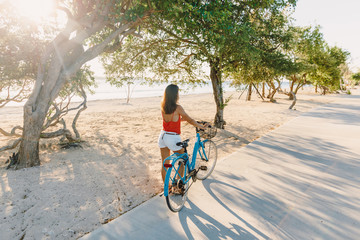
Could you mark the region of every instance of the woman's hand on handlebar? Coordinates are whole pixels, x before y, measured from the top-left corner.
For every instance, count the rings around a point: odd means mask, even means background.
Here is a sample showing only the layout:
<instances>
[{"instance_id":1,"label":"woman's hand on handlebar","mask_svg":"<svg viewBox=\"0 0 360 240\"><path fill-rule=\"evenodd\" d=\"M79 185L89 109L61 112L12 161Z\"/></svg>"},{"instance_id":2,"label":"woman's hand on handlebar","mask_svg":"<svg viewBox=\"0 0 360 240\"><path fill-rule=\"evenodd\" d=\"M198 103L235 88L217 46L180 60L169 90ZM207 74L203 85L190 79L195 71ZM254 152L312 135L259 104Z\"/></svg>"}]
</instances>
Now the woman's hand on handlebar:
<instances>
[{"instance_id":1,"label":"woman's hand on handlebar","mask_svg":"<svg viewBox=\"0 0 360 240\"><path fill-rule=\"evenodd\" d=\"M202 122L197 121L196 124L197 122L197 126L196 127L201 129L204 130L210 126L210 123L201 121Z\"/></svg>"}]
</instances>

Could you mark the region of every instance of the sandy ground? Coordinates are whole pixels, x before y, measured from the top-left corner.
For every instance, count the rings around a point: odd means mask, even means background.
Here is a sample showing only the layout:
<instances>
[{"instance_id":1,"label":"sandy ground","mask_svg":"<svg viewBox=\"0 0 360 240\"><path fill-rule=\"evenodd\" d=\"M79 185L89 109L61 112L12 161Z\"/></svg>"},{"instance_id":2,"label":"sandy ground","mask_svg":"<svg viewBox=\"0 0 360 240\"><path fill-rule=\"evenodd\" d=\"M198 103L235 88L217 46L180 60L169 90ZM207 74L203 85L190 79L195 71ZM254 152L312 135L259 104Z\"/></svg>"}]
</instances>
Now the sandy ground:
<instances>
[{"instance_id":1,"label":"sandy ground","mask_svg":"<svg viewBox=\"0 0 360 240\"><path fill-rule=\"evenodd\" d=\"M113 100L93 101L88 103L88 108L81 116L78 122L78 128L84 141L81 148L61 149L55 139L41 142L41 166L18 170L5 170L5 162L12 151L0 153L0 239L76 239L135 207L162 191L162 183L160 173L161 161L157 141L162 123L160 108L161 97L134 99L127 105L124 100ZM306 91L299 93L295 111L287 109L292 102L284 95L276 94L277 103L264 102L254 95L252 101L246 103L245 96L238 100L239 93L226 93L226 97L233 96L225 110L226 130L219 130L214 140L218 147L219 164L221 164L221 159L284 123L315 107L335 100L334 95L322 96ZM200 120L211 121L215 114L215 106L212 94L200 94L198 95L180 95L180 103L191 117ZM9 131L16 124L22 125L22 107L7 107L0 110L0 127ZM195 130L190 124L182 123L182 139L190 138L194 142ZM0 135L0 147L12 140Z\"/></svg>"}]
</instances>

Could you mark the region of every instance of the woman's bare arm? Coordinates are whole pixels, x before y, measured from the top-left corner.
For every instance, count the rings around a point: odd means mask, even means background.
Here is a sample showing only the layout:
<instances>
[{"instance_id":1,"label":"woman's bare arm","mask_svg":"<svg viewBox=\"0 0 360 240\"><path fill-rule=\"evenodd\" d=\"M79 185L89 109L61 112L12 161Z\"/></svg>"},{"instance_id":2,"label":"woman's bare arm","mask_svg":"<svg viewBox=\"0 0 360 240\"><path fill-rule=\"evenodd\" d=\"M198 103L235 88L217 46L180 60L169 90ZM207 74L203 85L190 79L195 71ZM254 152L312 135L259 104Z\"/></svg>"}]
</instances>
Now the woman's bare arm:
<instances>
[{"instance_id":1,"label":"woman's bare arm","mask_svg":"<svg viewBox=\"0 0 360 240\"><path fill-rule=\"evenodd\" d=\"M176 110L182 118L181 120L184 121L186 121L192 125L196 127L201 129L205 129L205 126L196 122L196 120L192 119L185 111L182 106L178 105L177 109Z\"/></svg>"}]
</instances>

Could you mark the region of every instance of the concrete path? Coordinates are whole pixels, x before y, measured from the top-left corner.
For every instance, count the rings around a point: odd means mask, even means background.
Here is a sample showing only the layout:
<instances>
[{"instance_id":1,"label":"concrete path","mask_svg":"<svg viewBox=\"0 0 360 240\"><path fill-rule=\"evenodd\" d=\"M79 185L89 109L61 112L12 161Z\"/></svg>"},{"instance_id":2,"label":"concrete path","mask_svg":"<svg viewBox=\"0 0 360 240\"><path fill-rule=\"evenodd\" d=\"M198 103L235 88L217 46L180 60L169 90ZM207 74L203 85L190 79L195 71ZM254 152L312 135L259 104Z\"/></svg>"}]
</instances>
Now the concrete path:
<instances>
[{"instance_id":1,"label":"concrete path","mask_svg":"<svg viewBox=\"0 0 360 240\"><path fill-rule=\"evenodd\" d=\"M226 158L219 161L212 176L208 180L195 182L189 192L188 201L180 213L173 213L168 210L164 197L157 196L89 234L82 239L157 239L323 239L360 239L360 96L339 96L336 102L316 109L283 125L267 135L255 141Z\"/></svg>"}]
</instances>

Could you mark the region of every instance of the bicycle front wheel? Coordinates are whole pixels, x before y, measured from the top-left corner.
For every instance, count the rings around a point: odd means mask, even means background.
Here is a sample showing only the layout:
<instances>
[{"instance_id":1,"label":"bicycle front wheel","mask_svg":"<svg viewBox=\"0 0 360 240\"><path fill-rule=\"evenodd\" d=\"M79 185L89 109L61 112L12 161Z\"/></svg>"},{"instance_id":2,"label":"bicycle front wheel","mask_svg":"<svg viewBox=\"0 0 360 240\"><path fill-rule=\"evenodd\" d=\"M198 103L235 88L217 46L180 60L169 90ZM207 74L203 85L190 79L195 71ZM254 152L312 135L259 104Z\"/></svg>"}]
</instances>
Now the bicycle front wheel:
<instances>
[{"instance_id":1,"label":"bicycle front wheel","mask_svg":"<svg viewBox=\"0 0 360 240\"><path fill-rule=\"evenodd\" d=\"M196 169L198 169L198 171L196 175L197 179L202 180L206 179L213 171L215 167L217 160L217 148L214 142L210 140L208 140L203 143L203 147L200 147L197 154L196 161Z\"/></svg>"},{"instance_id":2,"label":"bicycle front wheel","mask_svg":"<svg viewBox=\"0 0 360 240\"><path fill-rule=\"evenodd\" d=\"M187 198L188 182L184 183L185 179L183 176L184 176L184 168L185 168L184 164L183 159L177 159L172 163L172 167L168 168L165 179L165 183L164 186L168 189L167 191L166 202L169 209L174 212L177 212L181 210L185 203Z\"/></svg>"}]
</instances>

